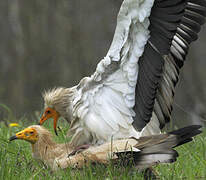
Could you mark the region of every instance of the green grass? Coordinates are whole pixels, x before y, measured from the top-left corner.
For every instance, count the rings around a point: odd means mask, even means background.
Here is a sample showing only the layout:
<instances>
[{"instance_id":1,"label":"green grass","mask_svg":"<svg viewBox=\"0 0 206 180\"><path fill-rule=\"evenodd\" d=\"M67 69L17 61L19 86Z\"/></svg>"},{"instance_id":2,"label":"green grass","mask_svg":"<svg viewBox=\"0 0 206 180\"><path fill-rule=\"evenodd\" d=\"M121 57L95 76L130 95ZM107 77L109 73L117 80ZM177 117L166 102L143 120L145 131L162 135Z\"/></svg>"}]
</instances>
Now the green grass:
<instances>
[{"instance_id":1,"label":"green grass","mask_svg":"<svg viewBox=\"0 0 206 180\"><path fill-rule=\"evenodd\" d=\"M9 143L8 138L29 125L28 121L19 120L20 127L10 127L1 121L0 126L0 178L5 180L10 179L73 179L109 179L107 180L116 179L143 179L142 174L137 172L134 167L122 167L114 166L110 165L106 167L98 165L99 166L94 166L86 167L81 170L70 169L64 170L59 170L56 172L52 172L50 168L37 161L32 158L30 143L18 140ZM193 142L184 145L180 147L176 148L180 156L174 164L159 165L154 168L160 179L175 179L206 179L206 129L202 134L195 138ZM59 123L61 131L59 130L59 135L58 137L54 135L55 140L58 142L65 142L65 135L67 131L66 125L63 120L60 120ZM52 127L52 123L48 120L45 125L48 128L53 132Z\"/></svg>"}]
</instances>

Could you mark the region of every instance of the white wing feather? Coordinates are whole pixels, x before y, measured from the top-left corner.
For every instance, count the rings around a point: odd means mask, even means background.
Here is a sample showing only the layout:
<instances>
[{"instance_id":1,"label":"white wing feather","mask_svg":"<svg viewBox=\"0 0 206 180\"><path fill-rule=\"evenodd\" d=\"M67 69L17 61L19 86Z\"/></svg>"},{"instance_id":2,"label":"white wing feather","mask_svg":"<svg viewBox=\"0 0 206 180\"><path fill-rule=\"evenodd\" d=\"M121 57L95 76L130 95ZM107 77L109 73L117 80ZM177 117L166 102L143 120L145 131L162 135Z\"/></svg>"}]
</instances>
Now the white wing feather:
<instances>
[{"instance_id":1,"label":"white wing feather","mask_svg":"<svg viewBox=\"0 0 206 180\"><path fill-rule=\"evenodd\" d=\"M149 37L149 32L148 28L149 24L149 17L154 0L125 0L122 5L117 20L117 25L111 46L105 58L98 63L95 73L89 78L83 78L77 88L78 91L73 102L73 114L81 120L80 124L98 139L108 140L112 135L115 138L119 138L127 136L139 136L132 126L133 118L136 115L132 109L135 103L135 91L138 75L138 62L139 58L143 53L145 45Z\"/></svg>"}]
</instances>

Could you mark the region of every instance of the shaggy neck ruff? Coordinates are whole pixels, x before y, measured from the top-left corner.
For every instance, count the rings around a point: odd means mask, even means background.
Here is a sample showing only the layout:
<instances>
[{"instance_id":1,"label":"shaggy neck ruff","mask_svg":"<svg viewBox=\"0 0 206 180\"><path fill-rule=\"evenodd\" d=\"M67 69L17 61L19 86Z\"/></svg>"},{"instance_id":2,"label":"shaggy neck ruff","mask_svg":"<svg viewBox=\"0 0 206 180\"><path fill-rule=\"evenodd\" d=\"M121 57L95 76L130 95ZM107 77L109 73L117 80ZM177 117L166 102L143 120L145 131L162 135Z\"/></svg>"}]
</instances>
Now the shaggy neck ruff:
<instances>
[{"instance_id":1,"label":"shaggy neck ruff","mask_svg":"<svg viewBox=\"0 0 206 180\"><path fill-rule=\"evenodd\" d=\"M41 160L52 167L55 160L57 158L66 154L72 153L73 149L69 144L62 143L64 144L59 144L55 143L52 139L52 135L49 131L44 128L40 126L31 126L33 127L37 130L38 134L38 139L36 143L32 144L32 154L35 159L39 159Z\"/></svg>"},{"instance_id":2,"label":"shaggy neck ruff","mask_svg":"<svg viewBox=\"0 0 206 180\"><path fill-rule=\"evenodd\" d=\"M74 97L74 95L76 91L76 87L71 88L67 88L59 87L60 88L56 88L49 90L43 94L43 96L45 104L45 108L50 107L50 108L54 108L57 112L69 122L71 122L72 116L72 107L71 103Z\"/></svg>"}]
</instances>

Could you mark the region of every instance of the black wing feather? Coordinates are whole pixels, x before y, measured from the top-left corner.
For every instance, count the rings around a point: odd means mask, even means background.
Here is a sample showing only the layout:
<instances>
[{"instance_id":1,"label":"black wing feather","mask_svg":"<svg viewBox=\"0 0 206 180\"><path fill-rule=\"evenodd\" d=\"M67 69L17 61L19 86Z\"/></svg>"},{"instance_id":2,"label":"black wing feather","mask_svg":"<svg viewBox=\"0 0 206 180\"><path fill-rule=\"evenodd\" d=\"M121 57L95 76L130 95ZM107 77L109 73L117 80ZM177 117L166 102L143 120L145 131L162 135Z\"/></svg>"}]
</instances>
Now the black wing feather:
<instances>
[{"instance_id":1,"label":"black wing feather","mask_svg":"<svg viewBox=\"0 0 206 180\"><path fill-rule=\"evenodd\" d=\"M136 116L134 121L134 125L139 131L150 121L153 110L156 115L160 123L160 128L164 127L165 123L169 122L171 116L173 99L176 83L178 82L179 70L183 65L189 48L189 44L197 39L199 35L197 35L205 21L206 11L206 0L155 0L150 17L150 24L149 28L150 32L150 37L145 47L145 51L139 61L139 71L136 89L136 103L134 109Z\"/></svg>"}]
</instances>

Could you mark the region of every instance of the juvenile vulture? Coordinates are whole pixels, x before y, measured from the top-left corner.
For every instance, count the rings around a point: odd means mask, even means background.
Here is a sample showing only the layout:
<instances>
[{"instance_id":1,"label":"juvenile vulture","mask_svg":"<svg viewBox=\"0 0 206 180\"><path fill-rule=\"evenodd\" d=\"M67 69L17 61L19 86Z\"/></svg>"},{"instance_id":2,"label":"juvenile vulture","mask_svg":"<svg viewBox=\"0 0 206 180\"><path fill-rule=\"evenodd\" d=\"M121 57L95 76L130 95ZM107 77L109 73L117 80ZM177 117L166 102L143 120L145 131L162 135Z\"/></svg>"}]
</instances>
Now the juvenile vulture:
<instances>
[{"instance_id":1,"label":"juvenile vulture","mask_svg":"<svg viewBox=\"0 0 206 180\"><path fill-rule=\"evenodd\" d=\"M10 138L10 141L17 139L21 139L30 142L32 147L32 154L34 158L41 160L55 170L58 168L62 168L63 169L68 167L77 168L93 163L107 164L112 162L117 163L117 162L124 163L124 165L131 164L131 162L138 168L142 169L160 163L171 163L175 161L178 156L178 154L173 148L188 142L192 141L192 137L202 132L199 130L200 126L195 125L186 127L170 133L166 134L154 135L150 136L140 137L139 139L133 138L119 140L115 140L98 146L93 146L77 154L71 155L71 154L74 149L70 144L57 144L52 140L51 133L47 130L41 126L37 125L32 125L18 133Z\"/></svg>"},{"instance_id":2,"label":"juvenile vulture","mask_svg":"<svg viewBox=\"0 0 206 180\"><path fill-rule=\"evenodd\" d=\"M84 144L101 144L112 139L117 139L133 137L138 138L144 135L148 135L160 133L165 124L170 121L175 87L178 80L179 70L183 65L189 48L189 44L197 39L197 35L205 19L206 11L206 0L124 0L120 9L117 19L117 24L113 40L107 55L98 63L96 70L90 77L83 78L78 85L70 88L59 87L48 91L43 94L45 105L45 109L40 121L40 125L44 123L48 118L54 118L54 128L56 133L57 120L60 116L64 117L70 124L70 128L69 135L72 135L71 144L77 146Z\"/></svg>"}]
</instances>

